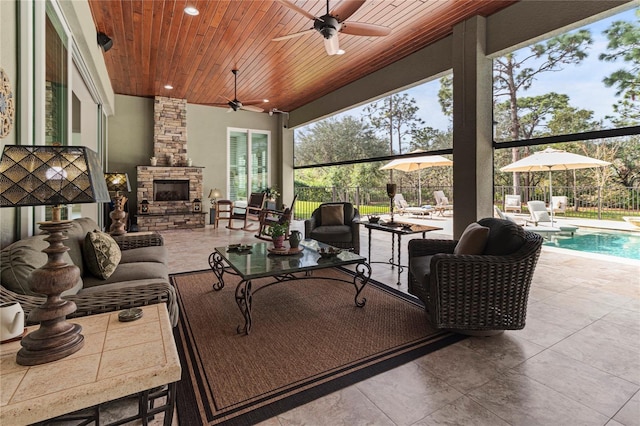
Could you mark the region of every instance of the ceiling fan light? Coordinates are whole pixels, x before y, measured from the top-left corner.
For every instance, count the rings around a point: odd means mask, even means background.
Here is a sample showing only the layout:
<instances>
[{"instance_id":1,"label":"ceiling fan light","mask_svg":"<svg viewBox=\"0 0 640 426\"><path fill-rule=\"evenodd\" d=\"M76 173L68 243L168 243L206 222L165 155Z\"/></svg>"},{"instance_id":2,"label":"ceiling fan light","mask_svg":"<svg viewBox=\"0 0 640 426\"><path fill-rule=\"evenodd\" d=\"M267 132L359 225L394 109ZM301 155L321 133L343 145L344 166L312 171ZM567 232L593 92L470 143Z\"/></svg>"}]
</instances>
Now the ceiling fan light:
<instances>
[{"instance_id":1,"label":"ceiling fan light","mask_svg":"<svg viewBox=\"0 0 640 426\"><path fill-rule=\"evenodd\" d=\"M195 16L199 15L199 11L196 7L192 6L188 6L184 8L184 12L189 15L194 16Z\"/></svg>"},{"instance_id":2,"label":"ceiling fan light","mask_svg":"<svg viewBox=\"0 0 640 426\"><path fill-rule=\"evenodd\" d=\"M263 103L267 103L270 101L267 99L263 99Z\"/></svg>"},{"instance_id":3,"label":"ceiling fan light","mask_svg":"<svg viewBox=\"0 0 640 426\"><path fill-rule=\"evenodd\" d=\"M173 86L169 84L165 84L167 85L164 85L164 88L169 90L173 89Z\"/></svg>"},{"instance_id":4,"label":"ceiling fan light","mask_svg":"<svg viewBox=\"0 0 640 426\"><path fill-rule=\"evenodd\" d=\"M342 55L346 53L345 50L341 49L337 49L339 50L336 53L336 55Z\"/></svg>"}]
</instances>

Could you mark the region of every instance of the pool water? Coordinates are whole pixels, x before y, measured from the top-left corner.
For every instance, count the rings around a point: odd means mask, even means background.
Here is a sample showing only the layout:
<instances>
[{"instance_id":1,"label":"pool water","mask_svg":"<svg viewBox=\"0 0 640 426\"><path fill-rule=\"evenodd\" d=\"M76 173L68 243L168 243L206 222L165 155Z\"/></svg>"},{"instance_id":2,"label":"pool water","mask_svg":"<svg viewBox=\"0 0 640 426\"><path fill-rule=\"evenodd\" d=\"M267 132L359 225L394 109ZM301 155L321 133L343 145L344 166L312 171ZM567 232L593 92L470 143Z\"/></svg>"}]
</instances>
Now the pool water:
<instances>
[{"instance_id":1,"label":"pool water","mask_svg":"<svg viewBox=\"0 0 640 426\"><path fill-rule=\"evenodd\" d=\"M607 255L631 259L640 260L640 233L636 232L614 231L598 229L590 229L580 228L573 237L566 235L553 235L549 240L545 241L544 245L580 251Z\"/></svg>"}]
</instances>

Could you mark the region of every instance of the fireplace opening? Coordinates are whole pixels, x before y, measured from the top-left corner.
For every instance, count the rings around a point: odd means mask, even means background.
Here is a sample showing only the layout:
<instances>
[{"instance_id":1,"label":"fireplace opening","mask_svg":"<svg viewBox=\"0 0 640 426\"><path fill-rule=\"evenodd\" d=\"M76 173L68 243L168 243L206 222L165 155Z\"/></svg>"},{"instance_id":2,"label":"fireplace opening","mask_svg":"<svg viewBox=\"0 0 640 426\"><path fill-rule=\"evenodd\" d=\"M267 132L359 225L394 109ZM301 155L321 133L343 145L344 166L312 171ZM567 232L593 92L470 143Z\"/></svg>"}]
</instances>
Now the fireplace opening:
<instances>
[{"instance_id":1,"label":"fireplace opening","mask_svg":"<svg viewBox=\"0 0 640 426\"><path fill-rule=\"evenodd\" d=\"M189 200L189 180L153 180L153 197L154 201L178 201Z\"/></svg>"}]
</instances>

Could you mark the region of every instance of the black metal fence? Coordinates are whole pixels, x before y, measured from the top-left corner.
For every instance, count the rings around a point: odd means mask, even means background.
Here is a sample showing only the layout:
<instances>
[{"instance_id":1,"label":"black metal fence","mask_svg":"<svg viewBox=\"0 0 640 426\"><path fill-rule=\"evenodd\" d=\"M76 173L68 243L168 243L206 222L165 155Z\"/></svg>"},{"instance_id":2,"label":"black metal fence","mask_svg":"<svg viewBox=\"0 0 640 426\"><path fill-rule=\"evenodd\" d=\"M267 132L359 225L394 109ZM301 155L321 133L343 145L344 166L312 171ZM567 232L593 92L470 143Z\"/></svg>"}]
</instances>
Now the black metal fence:
<instances>
[{"instance_id":1,"label":"black metal fence","mask_svg":"<svg viewBox=\"0 0 640 426\"><path fill-rule=\"evenodd\" d=\"M622 220L623 216L640 216L640 189L631 187L623 188L575 187L553 186L553 196L566 196L568 201L565 216L572 217L599 219ZM336 201L350 202L356 206L362 214L381 213L388 213L390 209L390 201L385 187L349 187L345 188L331 187L308 187L296 186L295 193L298 195L295 208L295 219L305 219L310 217L314 209L321 203ZM549 186L536 186L534 187L521 187L520 192L523 210L527 210L526 202L533 200L549 201ZM449 186L433 187L422 187L421 205L435 205L434 191L440 190L444 192L450 203L454 203L453 187ZM505 195L513 194L513 188L509 186L495 186L494 191L494 204L504 210ZM416 187L398 187L396 193L402 193L409 205L418 207L418 191Z\"/></svg>"}]
</instances>

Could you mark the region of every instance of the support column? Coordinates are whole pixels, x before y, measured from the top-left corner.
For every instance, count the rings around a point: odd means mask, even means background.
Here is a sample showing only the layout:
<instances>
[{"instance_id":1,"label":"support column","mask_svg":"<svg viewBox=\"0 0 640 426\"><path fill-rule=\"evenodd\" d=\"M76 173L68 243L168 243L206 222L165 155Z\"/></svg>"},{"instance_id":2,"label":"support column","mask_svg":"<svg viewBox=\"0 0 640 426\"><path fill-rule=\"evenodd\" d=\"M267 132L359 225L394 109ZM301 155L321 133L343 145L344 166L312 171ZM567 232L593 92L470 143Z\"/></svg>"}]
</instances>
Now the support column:
<instances>
[{"instance_id":1,"label":"support column","mask_svg":"<svg viewBox=\"0 0 640 426\"><path fill-rule=\"evenodd\" d=\"M493 159L492 136L492 61L486 57L486 18L476 16L455 26L453 34L453 160L454 222L453 226L454 238L458 239L468 224L484 217L492 216L493 204Z\"/></svg>"}]
</instances>

